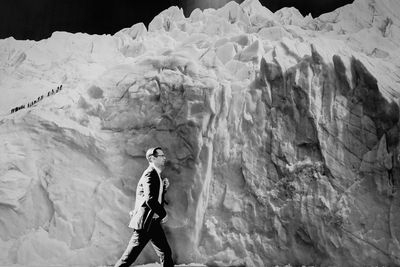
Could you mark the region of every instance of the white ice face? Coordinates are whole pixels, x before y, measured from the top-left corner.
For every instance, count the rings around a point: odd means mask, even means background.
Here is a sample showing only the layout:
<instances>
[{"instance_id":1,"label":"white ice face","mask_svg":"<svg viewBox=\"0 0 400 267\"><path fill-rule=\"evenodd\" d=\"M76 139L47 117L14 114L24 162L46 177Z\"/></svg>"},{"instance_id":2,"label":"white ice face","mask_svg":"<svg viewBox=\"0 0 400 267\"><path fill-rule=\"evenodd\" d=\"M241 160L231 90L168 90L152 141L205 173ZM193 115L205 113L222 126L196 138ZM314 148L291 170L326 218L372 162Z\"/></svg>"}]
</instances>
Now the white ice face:
<instances>
[{"instance_id":1,"label":"white ice face","mask_svg":"<svg viewBox=\"0 0 400 267\"><path fill-rule=\"evenodd\" d=\"M134 206L136 184L147 163L142 153L150 146L162 146L169 155L163 172L171 183L167 192L169 221L165 226L177 263L199 262L227 266L323 265L374 266L394 266L400 263L394 255L400 255L399 194L389 186L388 175L391 170L397 184L400 161L390 160L398 144L398 123L400 52L400 0L376 1L360 0L318 18L303 16L295 9L285 8L273 13L255 0L247 0L239 4L232 1L218 9L195 10L186 18L178 7L172 7L158 15L148 26L137 24L111 35L56 32L48 39L38 42L0 39L0 265L51 266L101 266L114 264L129 240L128 213ZM218 7L227 1L190 1L197 7ZM138 263L156 262L157 258L147 250ZM22 105L26 107L10 114L11 109Z\"/></svg>"}]
</instances>

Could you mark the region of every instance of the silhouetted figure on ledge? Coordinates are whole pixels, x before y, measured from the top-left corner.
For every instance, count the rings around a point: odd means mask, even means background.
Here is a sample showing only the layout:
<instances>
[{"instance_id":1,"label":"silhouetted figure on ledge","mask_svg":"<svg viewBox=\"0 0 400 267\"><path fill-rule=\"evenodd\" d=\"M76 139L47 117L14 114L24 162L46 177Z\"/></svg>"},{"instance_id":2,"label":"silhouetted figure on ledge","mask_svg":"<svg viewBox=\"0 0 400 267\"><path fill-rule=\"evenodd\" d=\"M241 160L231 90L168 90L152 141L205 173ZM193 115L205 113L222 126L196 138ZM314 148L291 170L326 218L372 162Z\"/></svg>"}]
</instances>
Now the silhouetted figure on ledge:
<instances>
[{"instance_id":1,"label":"silhouetted figure on ledge","mask_svg":"<svg viewBox=\"0 0 400 267\"><path fill-rule=\"evenodd\" d=\"M13 108L10 110L11 114L16 112L20 110L20 109L29 108L33 106L40 101L44 99L44 97L46 96L42 95L35 100L31 102L27 103L27 105L22 105L18 107ZM54 89L53 89L47 93L47 97L54 94L54 93L58 93L62 89L62 85L58 86L55 92Z\"/></svg>"}]
</instances>

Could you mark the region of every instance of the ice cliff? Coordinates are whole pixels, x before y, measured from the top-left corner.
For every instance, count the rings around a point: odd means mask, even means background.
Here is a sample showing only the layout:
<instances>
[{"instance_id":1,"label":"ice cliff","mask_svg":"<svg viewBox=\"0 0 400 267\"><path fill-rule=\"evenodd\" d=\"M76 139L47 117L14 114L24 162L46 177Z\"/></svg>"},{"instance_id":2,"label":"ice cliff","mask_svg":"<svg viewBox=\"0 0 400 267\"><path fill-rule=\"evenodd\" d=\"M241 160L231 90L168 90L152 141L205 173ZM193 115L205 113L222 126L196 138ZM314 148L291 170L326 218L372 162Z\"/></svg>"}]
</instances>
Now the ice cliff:
<instances>
[{"instance_id":1,"label":"ice cliff","mask_svg":"<svg viewBox=\"0 0 400 267\"><path fill-rule=\"evenodd\" d=\"M128 211L132 209L137 181L146 166L144 152L149 146L162 145L169 159L164 176L169 178L171 185L167 196L170 219L165 228L177 263L201 262L213 266L271 266L284 264L326 266L400 266L400 121L400 2L396 0L360 0L317 18L304 17L295 9L285 8L273 13L254 0L247 0L240 5L232 1L220 9L194 10L188 19L174 6L155 17L147 28L141 23L112 35L93 35L56 32L49 39L38 41L0 40L0 194L0 265L53 266L89 266L112 265L122 253L130 237ZM62 83L63 90L42 100L32 107L10 114L10 110L37 98ZM141 256L138 263L154 262L157 258L150 247Z\"/></svg>"}]
</instances>

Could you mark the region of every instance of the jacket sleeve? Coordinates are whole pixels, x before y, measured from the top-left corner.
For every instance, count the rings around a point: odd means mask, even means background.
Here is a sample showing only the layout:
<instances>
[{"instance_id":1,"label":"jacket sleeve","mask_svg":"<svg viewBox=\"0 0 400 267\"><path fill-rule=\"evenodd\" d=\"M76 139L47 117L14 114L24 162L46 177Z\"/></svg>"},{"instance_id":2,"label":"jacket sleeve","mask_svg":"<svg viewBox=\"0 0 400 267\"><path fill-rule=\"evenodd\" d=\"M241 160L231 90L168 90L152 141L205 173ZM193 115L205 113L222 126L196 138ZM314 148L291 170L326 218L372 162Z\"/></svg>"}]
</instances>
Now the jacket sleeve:
<instances>
[{"instance_id":1,"label":"jacket sleeve","mask_svg":"<svg viewBox=\"0 0 400 267\"><path fill-rule=\"evenodd\" d=\"M152 172L150 172L145 175L143 183L143 187L144 193L145 204L155 213L161 218L163 218L166 216L166 212L162 205L158 202L159 187L157 186L158 182L159 181L155 180L159 178L152 175Z\"/></svg>"}]
</instances>

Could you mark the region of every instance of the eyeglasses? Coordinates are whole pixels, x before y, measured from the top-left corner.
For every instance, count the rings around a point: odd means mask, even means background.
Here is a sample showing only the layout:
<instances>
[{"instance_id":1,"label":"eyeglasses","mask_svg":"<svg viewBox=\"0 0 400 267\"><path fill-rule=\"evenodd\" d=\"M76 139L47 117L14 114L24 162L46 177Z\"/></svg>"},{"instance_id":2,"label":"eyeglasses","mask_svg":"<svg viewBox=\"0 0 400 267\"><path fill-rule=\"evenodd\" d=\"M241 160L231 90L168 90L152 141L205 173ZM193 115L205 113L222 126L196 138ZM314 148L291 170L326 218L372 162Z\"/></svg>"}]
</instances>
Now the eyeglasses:
<instances>
[{"instance_id":1,"label":"eyeglasses","mask_svg":"<svg viewBox=\"0 0 400 267\"><path fill-rule=\"evenodd\" d=\"M164 154L158 154L157 156L153 155L156 157L166 157L166 155Z\"/></svg>"}]
</instances>

